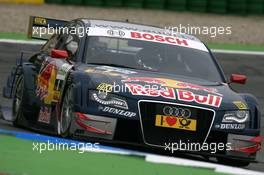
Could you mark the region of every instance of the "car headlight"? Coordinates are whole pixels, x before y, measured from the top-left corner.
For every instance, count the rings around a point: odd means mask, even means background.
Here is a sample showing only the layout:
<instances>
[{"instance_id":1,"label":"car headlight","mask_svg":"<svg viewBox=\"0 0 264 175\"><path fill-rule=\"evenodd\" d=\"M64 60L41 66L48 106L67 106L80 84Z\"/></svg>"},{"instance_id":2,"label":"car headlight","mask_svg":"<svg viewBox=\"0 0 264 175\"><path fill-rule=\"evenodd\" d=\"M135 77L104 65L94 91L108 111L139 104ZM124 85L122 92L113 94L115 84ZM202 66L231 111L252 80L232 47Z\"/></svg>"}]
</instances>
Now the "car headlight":
<instances>
[{"instance_id":1,"label":"car headlight","mask_svg":"<svg viewBox=\"0 0 264 175\"><path fill-rule=\"evenodd\" d=\"M100 104L104 105L117 107L119 108L128 109L128 106L125 98L119 96L114 94L112 94L108 92L98 91L94 90L90 90L89 93L89 99L95 101Z\"/></svg>"},{"instance_id":2,"label":"car headlight","mask_svg":"<svg viewBox=\"0 0 264 175\"><path fill-rule=\"evenodd\" d=\"M243 110L239 110L235 111L229 111L225 112L222 122L231 123L231 122L244 123L249 120L250 116L250 115L249 111Z\"/></svg>"}]
</instances>

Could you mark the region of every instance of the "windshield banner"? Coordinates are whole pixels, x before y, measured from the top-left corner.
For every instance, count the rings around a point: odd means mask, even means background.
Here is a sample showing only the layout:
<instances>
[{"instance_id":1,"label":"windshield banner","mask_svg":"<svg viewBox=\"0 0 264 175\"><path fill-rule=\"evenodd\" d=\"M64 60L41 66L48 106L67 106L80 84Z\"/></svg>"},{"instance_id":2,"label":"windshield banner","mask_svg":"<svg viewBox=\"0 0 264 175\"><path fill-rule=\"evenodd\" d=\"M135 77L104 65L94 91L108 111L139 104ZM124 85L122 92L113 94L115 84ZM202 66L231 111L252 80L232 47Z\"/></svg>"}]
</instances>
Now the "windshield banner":
<instances>
[{"instance_id":1,"label":"windshield banner","mask_svg":"<svg viewBox=\"0 0 264 175\"><path fill-rule=\"evenodd\" d=\"M88 35L91 36L98 36L111 37L128 39L132 39L146 41L161 43L167 44L180 46L199 50L203 51L208 52L208 50L202 42L185 39L172 36L149 33L136 31L126 30L120 30L110 29L95 27L90 27L89 30Z\"/></svg>"}]
</instances>

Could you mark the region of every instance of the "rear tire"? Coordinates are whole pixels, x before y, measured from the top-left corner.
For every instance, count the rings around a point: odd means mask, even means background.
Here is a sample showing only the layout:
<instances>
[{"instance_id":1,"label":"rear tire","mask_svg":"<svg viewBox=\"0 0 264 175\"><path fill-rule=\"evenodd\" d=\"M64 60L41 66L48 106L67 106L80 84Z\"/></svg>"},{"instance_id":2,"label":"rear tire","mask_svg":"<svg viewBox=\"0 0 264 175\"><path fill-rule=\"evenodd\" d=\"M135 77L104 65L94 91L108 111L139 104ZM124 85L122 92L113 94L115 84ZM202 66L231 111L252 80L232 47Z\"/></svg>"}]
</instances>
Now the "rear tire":
<instances>
[{"instance_id":1,"label":"rear tire","mask_svg":"<svg viewBox=\"0 0 264 175\"><path fill-rule=\"evenodd\" d=\"M244 167L249 165L250 163L250 162L238 160L225 158L222 157L220 158L221 157L217 158L218 162L225 165L240 167Z\"/></svg>"},{"instance_id":2,"label":"rear tire","mask_svg":"<svg viewBox=\"0 0 264 175\"><path fill-rule=\"evenodd\" d=\"M70 130L73 117L74 113L73 112L73 104L72 85L66 87L65 95L64 95L62 103L60 119L60 135L63 137L70 137L71 135Z\"/></svg>"},{"instance_id":3,"label":"rear tire","mask_svg":"<svg viewBox=\"0 0 264 175\"><path fill-rule=\"evenodd\" d=\"M21 119L23 116L23 104L25 100L25 96L24 81L24 76L22 75L20 75L17 80L16 83L14 91L14 95L12 103L12 109L13 125L16 126L21 126L21 122L20 124Z\"/></svg>"}]
</instances>

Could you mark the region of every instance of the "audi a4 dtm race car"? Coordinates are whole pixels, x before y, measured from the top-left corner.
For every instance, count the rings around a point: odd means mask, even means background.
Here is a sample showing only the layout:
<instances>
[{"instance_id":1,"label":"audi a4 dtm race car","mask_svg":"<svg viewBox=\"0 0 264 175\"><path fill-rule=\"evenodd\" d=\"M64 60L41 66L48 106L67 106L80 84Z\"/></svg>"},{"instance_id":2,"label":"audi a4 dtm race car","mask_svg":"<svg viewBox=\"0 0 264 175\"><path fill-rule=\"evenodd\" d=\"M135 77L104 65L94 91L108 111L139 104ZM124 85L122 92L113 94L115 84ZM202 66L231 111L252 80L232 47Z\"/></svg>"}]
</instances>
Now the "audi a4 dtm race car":
<instances>
[{"instance_id":1,"label":"audi a4 dtm race car","mask_svg":"<svg viewBox=\"0 0 264 175\"><path fill-rule=\"evenodd\" d=\"M260 110L256 98L251 94L238 93L231 89L230 83L236 83L245 84L246 76L234 74L227 80L221 68L207 46L194 36L180 33L172 33L157 27L122 22L90 19L77 19L69 22L39 17L31 17L29 34L31 38L48 39L39 52L26 60L21 59L14 68L3 91L4 96L13 100L12 107L12 120L14 125L28 127L44 132L57 134L63 137L85 138L136 145L148 148L163 148L180 143L200 145L221 144L223 145L213 153L208 150L201 149L195 151L187 149L184 152L215 157L221 162L229 163L234 165L245 166L254 161L261 144L260 129ZM47 33L52 29L54 33L50 38ZM42 33L47 29L45 35Z\"/></svg>"}]
</instances>

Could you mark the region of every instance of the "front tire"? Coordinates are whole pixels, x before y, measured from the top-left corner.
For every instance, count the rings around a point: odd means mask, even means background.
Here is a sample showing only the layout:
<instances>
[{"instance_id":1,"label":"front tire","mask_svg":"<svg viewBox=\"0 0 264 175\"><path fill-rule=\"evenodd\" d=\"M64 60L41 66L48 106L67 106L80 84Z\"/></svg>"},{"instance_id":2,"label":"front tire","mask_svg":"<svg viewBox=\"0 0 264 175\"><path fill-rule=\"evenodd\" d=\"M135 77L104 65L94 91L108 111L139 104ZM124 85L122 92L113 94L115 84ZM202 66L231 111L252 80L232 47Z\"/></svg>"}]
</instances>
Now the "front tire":
<instances>
[{"instance_id":1,"label":"front tire","mask_svg":"<svg viewBox=\"0 0 264 175\"><path fill-rule=\"evenodd\" d=\"M16 83L14 91L14 95L12 103L12 109L13 125L16 126L21 126L21 124L20 122L23 116L23 105L25 101L25 97L24 80L24 76L22 75L20 75L17 80Z\"/></svg>"},{"instance_id":2,"label":"front tire","mask_svg":"<svg viewBox=\"0 0 264 175\"><path fill-rule=\"evenodd\" d=\"M62 103L60 119L60 135L63 137L70 137L71 135L70 131L71 125L73 118L74 113L73 112L73 98L72 89L72 85L66 87L65 95L64 95Z\"/></svg>"}]
</instances>

